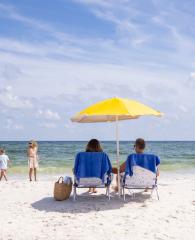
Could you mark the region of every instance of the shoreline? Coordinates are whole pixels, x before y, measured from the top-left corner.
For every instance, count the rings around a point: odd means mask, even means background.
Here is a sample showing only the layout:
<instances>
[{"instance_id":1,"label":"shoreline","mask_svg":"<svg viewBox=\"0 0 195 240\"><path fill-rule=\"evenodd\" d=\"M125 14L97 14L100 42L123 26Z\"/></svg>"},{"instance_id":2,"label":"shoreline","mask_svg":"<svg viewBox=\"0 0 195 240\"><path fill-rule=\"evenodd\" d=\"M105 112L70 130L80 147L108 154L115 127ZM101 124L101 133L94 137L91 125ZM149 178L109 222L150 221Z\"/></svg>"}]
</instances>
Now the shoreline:
<instances>
[{"instance_id":1,"label":"shoreline","mask_svg":"<svg viewBox=\"0 0 195 240\"><path fill-rule=\"evenodd\" d=\"M176 178L178 177L195 176L195 168L188 168L190 169L176 170L169 170L171 171L160 170L160 175L158 178L160 182L161 179L174 177ZM60 176L68 176L73 177L73 174L71 169L66 169L66 171L57 173L58 172L45 173L47 172L39 172L38 170L37 174L38 180L50 181L51 180L57 181ZM28 180L28 170L24 173L9 173L8 171L8 180Z\"/></svg>"}]
</instances>

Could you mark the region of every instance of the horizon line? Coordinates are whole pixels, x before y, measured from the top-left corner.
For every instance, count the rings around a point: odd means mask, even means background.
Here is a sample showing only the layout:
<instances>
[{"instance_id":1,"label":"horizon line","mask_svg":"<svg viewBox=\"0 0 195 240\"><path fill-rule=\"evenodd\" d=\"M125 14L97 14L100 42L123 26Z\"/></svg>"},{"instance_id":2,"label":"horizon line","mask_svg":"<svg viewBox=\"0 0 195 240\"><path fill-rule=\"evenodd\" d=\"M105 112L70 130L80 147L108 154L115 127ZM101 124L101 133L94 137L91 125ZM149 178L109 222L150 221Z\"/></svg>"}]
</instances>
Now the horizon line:
<instances>
[{"instance_id":1,"label":"horizon line","mask_svg":"<svg viewBox=\"0 0 195 240\"><path fill-rule=\"evenodd\" d=\"M87 142L90 140L37 140L35 141L42 142ZM195 142L195 140L144 140L147 142ZM0 142L27 142L31 140L29 140L0 140ZM126 140L122 139L124 140L120 140L120 142L134 142L135 140L136 139L132 140ZM116 142L116 140L99 140L102 142Z\"/></svg>"}]
</instances>

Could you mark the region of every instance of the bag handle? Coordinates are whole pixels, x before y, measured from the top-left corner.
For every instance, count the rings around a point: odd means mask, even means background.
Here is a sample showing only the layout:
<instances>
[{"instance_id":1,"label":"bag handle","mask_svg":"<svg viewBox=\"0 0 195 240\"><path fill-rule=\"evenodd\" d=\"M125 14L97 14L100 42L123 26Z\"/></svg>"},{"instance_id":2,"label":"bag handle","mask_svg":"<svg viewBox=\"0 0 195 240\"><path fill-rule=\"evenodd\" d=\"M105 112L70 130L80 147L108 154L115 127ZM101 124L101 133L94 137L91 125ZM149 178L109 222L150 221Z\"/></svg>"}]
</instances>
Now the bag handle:
<instances>
[{"instance_id":1,"label":"bag handle","mask_svg":"<svg viewBox=\"0 0 195 240\"><path fill-rule=\"evenodd\" d=\"M62 184L64 180L64 178L62 176L58 179L57 183L60 183L60 179Z\"/></svg>"}]
</instances>

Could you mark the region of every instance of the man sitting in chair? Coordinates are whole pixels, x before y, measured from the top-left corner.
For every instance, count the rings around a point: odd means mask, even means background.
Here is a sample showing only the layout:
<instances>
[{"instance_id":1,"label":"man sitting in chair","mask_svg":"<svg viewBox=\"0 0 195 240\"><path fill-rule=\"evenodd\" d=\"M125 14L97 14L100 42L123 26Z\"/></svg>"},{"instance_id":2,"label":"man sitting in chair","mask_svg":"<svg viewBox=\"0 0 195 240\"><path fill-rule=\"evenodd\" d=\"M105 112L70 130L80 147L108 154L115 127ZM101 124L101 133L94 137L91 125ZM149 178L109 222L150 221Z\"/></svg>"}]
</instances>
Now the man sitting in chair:
<instances>
[{"instance_id":1,"label":"man sitting in chair","mask_svg":"<svg viewBox=\"0 0 195 240\"><path fill-rule=\"evenodd\" d=\"M138 138L135 142L134 148L135 152L133 155L137 155L144 154L144 152L146 144L144 139L140 138ZM160 160L157 156L156 161L156 172L157 176L159 176L159 172L158 165L160 164ZM120 165L120 173L121 173L125 172L126 168L126 162L125 162ZM117 174L118 174L117 168L112 168L112 172L115 174ZM115 185L114 189L117 193L118 189L118 186L116 186ZM131 158L132 154L131 153L128 157L128 159ZM117 180L117 185L118 184L118 180ZM117 178L118 179L118 175L117 176Z\"/></svg>"}]
</instances>

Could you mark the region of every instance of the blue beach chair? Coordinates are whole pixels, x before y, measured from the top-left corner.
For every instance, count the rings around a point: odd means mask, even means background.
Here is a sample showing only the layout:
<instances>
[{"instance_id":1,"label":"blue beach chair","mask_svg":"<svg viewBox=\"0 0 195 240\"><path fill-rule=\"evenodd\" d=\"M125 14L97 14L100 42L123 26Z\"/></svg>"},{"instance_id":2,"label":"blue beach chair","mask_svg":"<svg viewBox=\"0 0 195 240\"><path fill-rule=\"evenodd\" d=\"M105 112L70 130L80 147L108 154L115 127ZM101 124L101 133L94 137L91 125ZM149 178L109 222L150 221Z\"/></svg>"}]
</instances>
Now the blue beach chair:
<instances>
[{"instance_id":1,"label":"blue beach chair","mask_svg":"<svg viewBox=\"0 0 195 240\"><path fill-rule=\"evenodd\" d=\"M130 154L126 162L126 166L125 173L121 174L121 181L122 193L124 201L125 201L125 189L133 190L138 189L148 189L152 190L151 193L151 197L152 195L154 190L156 191L157 197L159 201L159 197L157 185L157 167L160 163L160 160L158 156L151 154Z\"/></svg>"},{"instance_id":2,"label":"blue beach chair","mask_svg":"<svg viewBox=\"0 0 195 240\"><path fill-rule=\"evenodd\" d=\"M76 157L74 168L73 172L74 172L73 196L74 202L76 199L76 192L77 188L106 188L106 194L110 201L110 191L111 177L112 167L109 158L107 154L103 152L79 152Z\"/></svg>"}]
</instances>

